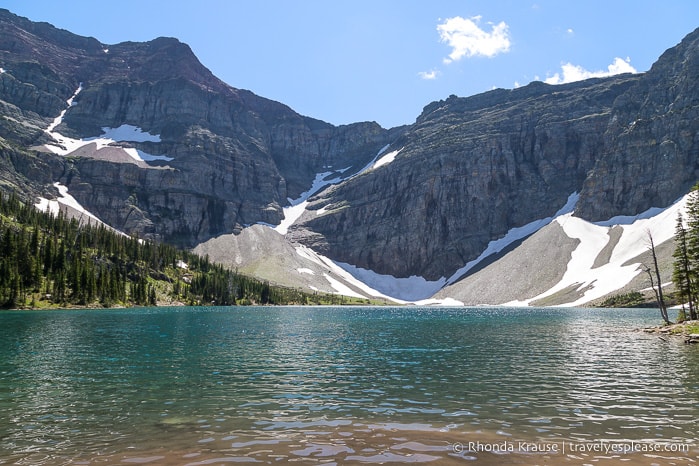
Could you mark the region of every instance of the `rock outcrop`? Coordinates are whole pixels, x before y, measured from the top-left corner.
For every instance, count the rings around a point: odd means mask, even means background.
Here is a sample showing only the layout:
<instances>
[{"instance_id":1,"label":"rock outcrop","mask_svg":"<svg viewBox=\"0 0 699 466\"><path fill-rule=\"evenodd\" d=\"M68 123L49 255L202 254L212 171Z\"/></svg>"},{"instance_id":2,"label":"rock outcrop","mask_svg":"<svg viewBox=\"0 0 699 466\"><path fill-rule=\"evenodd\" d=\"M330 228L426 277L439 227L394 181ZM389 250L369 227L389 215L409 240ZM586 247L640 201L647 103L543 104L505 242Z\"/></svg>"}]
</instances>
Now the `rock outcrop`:
<instances>
[{"instance_id":1,"label":"rock outcrop","mask_svg":"<svg viewBox=\"0 0 699 466\"><path fill-rule=\"evenodd\" d=\"M642 75L638 82L615 101L604 136L604 151L586 180L581 194L580 215L591 220L603 220L618 215L632 215L653 207L667 206L687 192L699 179L699 28L686 37L680 44L666 51L647 73Z\"/></svg>"}]
</instances>

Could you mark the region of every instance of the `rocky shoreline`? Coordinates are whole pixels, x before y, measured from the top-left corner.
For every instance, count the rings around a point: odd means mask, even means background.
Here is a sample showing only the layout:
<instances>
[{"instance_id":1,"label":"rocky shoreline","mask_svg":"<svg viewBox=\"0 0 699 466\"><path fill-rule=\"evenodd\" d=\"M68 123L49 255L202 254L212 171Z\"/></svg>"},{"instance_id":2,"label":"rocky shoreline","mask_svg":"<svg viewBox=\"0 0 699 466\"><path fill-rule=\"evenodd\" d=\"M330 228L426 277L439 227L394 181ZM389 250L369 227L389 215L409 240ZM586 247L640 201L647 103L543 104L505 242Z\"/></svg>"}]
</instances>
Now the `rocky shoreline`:
<instances>
[{"instance_id":1,"label":"rocky shoreline","mask_svg":"<svg viewBox=\"0 0 699 466\"><path fill-rule=\"evenodd\" d=\"M644 328L643 331L647 333L653 333L661 335L667 335L684 339L684 343L689 344L695 344L699 343L699 320L692 320L679 323L648 328Z\"/></svg>"}]
</instances>

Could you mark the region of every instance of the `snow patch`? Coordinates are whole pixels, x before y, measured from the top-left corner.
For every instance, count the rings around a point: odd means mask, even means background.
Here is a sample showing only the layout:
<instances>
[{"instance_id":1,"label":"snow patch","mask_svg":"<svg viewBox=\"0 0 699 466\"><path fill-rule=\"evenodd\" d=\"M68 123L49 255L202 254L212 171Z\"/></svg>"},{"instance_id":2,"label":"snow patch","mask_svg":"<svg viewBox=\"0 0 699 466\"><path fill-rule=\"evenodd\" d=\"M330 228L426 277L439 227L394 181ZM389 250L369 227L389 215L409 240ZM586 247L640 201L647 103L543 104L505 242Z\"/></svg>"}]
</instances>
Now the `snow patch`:
<instances>
[{"instance_id":1,"label":"snow patch","mask_svg":"<svg viewBox=\"0 0 699 466\"><path fill-rule=\"evenodd\" d=\"M336 262L336 264L356 279L367 284L373 289L379 291L382 295L403 301L411 302L428 298L432 296L446 284L446 280L444 277L435 281L429 281L422 277L418 276L413 276L406 278L399 278L389 275L384 275L345 263Z\"/></svg>"},{"instance_id":2,"label":"snow patch","mask_svg":"<svg viewBox=\"0 0 699 466\"><path fill-rule=\"evenodd\" d=\"M335 184L343 180L343 177L338 177L327 180L326 178L334 172L324 172L316 174L314 179L310 188L299 196L295 201L289 200L292 204L297 204L305 201L313 195L321 190L325 187L329 185Z\"/></svg>"},{"instance_id":3,"label":"snow patch","mask_svg":"<svg viewBox=\"0 0 699 466\"><path fill-rule=\"evenodd\" d=\"M434 299L430 298L444 285L445 279L430 282L422 277L397 278L392 276L378 274L370 270L363 269L344 263L336 262L320 254L305 246L296 246L296 251L300 256L328 270L323 275L338 294L363 298L371 297L388 299L400 304L463 306L462 302L450 298L442 299ZM360 290L360 294L353 289ZM301 268L296 270L301 272Z\"/></svg>"},{"instance_id":4,"label":"snow patch","mask_svg":"<svg viewBox=\"0 0 699 466\"><path fill-rule=\"evenodd\" d=\"M47 149L56 154L65 156L84 146L94 143L97 151L108 146L112 146L118 142L161 142L160 135L154 135L144 131L140 128L132 125L124 124L117 128L102 127L102 136L83 139L76 139L65 136L55 130L64 120L66 112L75 104L74 100L83 89L82 82L73 95L66 102L68 107L62 111L45 130L58 144L45 144ZM136 161L142 162L159 160L170 161L174 158L162 155L156 156L134 148L123 148L124 152Z\"/></svg>"},{"instance_id":5,"label":"snow patch","mask_svg":"<svg viewBox=\"0 0 699 466\"><path fill-rule=\"evenodd\" d=\"M39 202L34 205L39 211L48 212L56 216L59 213L61 204L72 208L91 218L98 222L102 223L97 217L83 207L73 196L68 193L68 188L57 181L54 186L58 189L60 197L55 200L49 200L42 197L39 198Z\"/></svg>"},{"instance_id":6,"label":"snow patch","mask_svg":"<svg viewBox=\"0 0 699 466\"><path fill-rule=\"evenodd\" d=\"M0 67L0 74L2 74L6 72L6 70L4 68Z\"/></svg>"},{"instance_id":7,"label":"snow patch","mask_svg":"<svg viewBox=\"0 0 699 466\"><path fill-rule=\"evenodd\" d=\"M153 155L140 150L136 149L136 151L141 160L148 162L149 161L154 161L159 160L166 161L170 161L174 160L174 158L163 155Z\"/></svg>"},{"instance_id":8,"label":"snow patch","mask_svg":"<svg viewBox=\"0 0 699 466\"><path fill-rule=\"evenodd\" d=\"M176 266L179 268L184 269L188 269L188 264L183 261L181 259L177 261Z\"/></svg>"},{"instance_id":9,"label":"snow patch","mask_svg":"<svg viewBox=\"0 0 699 466\"><path fill-rule=\"evenodd\" d=\"M143 160L137 150L133 148L127 148L123 151L127 154L132 158L137 161L143 161Z\"/></svg>"},{"instance_id":10,"label":"snow patch","mask_svg":"<svg viewBox=\"0 0 699 466\"><path fill-rule=\"evenodd\" d=\"M614 292L629 284L642 270L642 264L637 262L623 265L649 250L648 232L652 235L654 243L658 245L673 238L677 214L685 209L689 193L666 209L653 208L635 217L616 217L605 222L592 223L576 217L571 213L560 216L556 219L568 237L581 241L572 254L565 273L560 282L546 292L525 301L513 301L504 305L529 305L533 302L553 295L558 292L571 288L583 293L580 297L561 306L572 307L584 304ZM610 257L610 262L592 270L594 261L609 241L608 231L615 226L622 228L622 234Z\"/></svg>"},{"instance_id":11,"label":"snow patch","mask_svg":"<svg viewBox=\"0 0 699 466\"><path fill-rule=\"evenodd\" d=\"M379 150L376 155L375 158L381 156L390 146L390 144L387 144Z\"/></svg>"},{"instance_id":12,"label":"snow patch","mask_svg":"<svg viewBox=\"0 0 699 466\"><path fill-rule=\"evenodd\" d=\"M381 166L387 165L394 161L396 156L402 149L398 149L400 150L393 151L383 156L379 159L373 164L372 169L375 169Z\"/></svg>"},{"instance_id":13,"label":"snow patch","mask_svg":"<svg viewBox=\"0 0 699 466\"><path fill-rule=\"evenodd\" d=\"M558 217L573 212L580 195L576 192L569 196L565 205L553 216L531 222L521 227L512 228L502 238L490 242L484 251L475 259L469 262L463 267L455 272L447 281L446 284L452 284L457 281L484 259L503 250L513 243L529 236L552 222Z\"/></svg>"},{"instance_id":14,"label":"snow patch","mask_svg":"<svg viewBox=\"0 0 699 466\"><path fill-rule=\"evenodd\" d=\"M283 208L284 217L280 224L273 227L274 230L283 235L287 234L288 230L300 217L305 211L308 202L304 200L301 203Z\"/></svg>"},{"instance_id":15,"label":"snow patch","mask_svg":"<svg viewBox=\"0 0 699 466\"><path fill-rule=\"evenodd\" d=\"M34 204L39 211L49 213L54 216L58 215L60 209L59 204L57 200L51 200L41 197L40 197L38 203Z\"/></svg>"},{"instance_id":16,"label":"snow patch","mask_svg":"<svg viewBox=\"0 0 699 466\"><path fill-rule=\"evenodd\" d=\"M92 138L87 138L83 141L98 143L98 149L104 147L120 142L152 142L157 143L161 142L160 135L155 135L144 131L140 128L132 125L124 124L116 128L102 127L103 134L98 137ZM171 157L160 155L153 155L141 150L133 148L125 148L124 151L136 161L155 161L157 160L170 161L174 159Z\"/></svg>"},{"instance_id":17,"label":"snow patch","mask_svg":"<svg viewBox=\"0 0 699 466\"><path fill-rule=\"evenodd\" d=\"M612 227L618 225L630 225L639 220L650 219L660 214L666 210L662 208L653 207L648 209L642 213L634 216L616 216L606 221L594 222L595 225ZM680 200L675 202L679 202Z\"/></svg>"},{"instance_id":18,"label":"snow patch","mask_svg":"<svg viewBox=\"0 0 699 466\"><path fill-rule=\"evenodd\" d=\"M308 199L313 195L319 192L327 186L337 184L350 179L378 166L387 164L393 161L399 150L386 155L379 160L379 157L391 146L386 144L362 170L348 177L338 176L331 179L325 179L334 173L343 174L352 167L347 167L343 169L335 171L329 171L316 174L310 188L299 196L297 199L287 199L290 205L283 208L284 217L282 221L279 225L273 227L273 229L283 235L287 234L289 229L304 213L308 204ZM317 211L317 216L327 211L324 207Z\"/></svg>"},{"instance_id":19,"label":"snow patch","mask_svg":"<svg viewBox=\"0 0 699 466\"><path fill-rule=\"evenodd\" d=\"M45 131L47 133L60 142L60 138L64 137L58 133L54 133L55 128L62 123L66 113L69 108L74 104L74 100L77 96L82 90L82 83L80 83L79 86L74 93L66 102L67 108L62 111L53 121Z\"/></svg>"},{"instance_id":20,"label":"snow patch","mask_svg":"<svg viewBox=\"0 0 699 466\"><path fill-rule=\"evenodd\" d=\"M313 195L319 192L327 186L337 184L350 179L378 166L390 163L401 149L388 154L377 161L382 154L388 149L390 145L386 145L378 152L371 162L358 172L348 177L339 176L329 179L325 179L334 173L338 173L342 174L352 167L348 167L334 172L324 172L316 174L310 188L294 200L288 199L290 205L283 208L284 218L280 224L272 228L283 235L287 234L289 227L297 221L305 211L308 204L307 200ZM327 211L323 208L316 213L319 215Z\"/></svg>"},{"instance_id":21,"label":"snow patch","mask_svg":"<svg viewBox=\"0 0 699 466\"><path fill-rule=\"evenodd\" d=\"M337 277L341 278L344 282L356 288L366 294L362 298L369 296L384 298L392 300L400 303L402 302L389 296L384 295L356 278L346 271L333 261L325 256L319 254L305 246L295 246L297 254L313 263L322 267ZM342 284L336 279L328 280L338 293L343 293L347 285ZM343 286L334 286L339 283ZM323 273L327 280L326 273Z\"/></svg>"},{"instance_id":22,"label":"snow patch","mask_svg":"<svg viewBox=\"0 0 699 466\"><path fill-rule=\"evenodd\" d=\"M297 272L311 275L315 275L315 274L311 269L307 268L297 268Z\"/></svg>"},{"instance_id":23,"label":"snow patch","mask_svg":"<svg viewBox=\"0 0 699 466\"><path fill-rule=\"evenodd\" d=\"M642 292L647 292L654 291L654 288L652 287L648 287L637 291ZM661 288L666 288L673 284L673 282L668 282L661 284Z\"/></svg>"},{"instance_id":24,"label":"snow patch","mask_svg":"<svg viewBox=\"0 0 699 466\"><path fill-rule=\"evenodd\" d=\"M346 296L360 298L365 298L367 297L355 291L348 286L326 273L323 274L323 275L337 293Z\"/></svg>"},{"instance_id":25,"label":"snow patch","mask_svg":"<svg viewBox=\"0 0 699 466\"><path fill-rule=\"evenodd\" d=\"M380 149L373 159L364 167L356 173L347 179L350 179L363 174L376 168L379 161L385 158L386 160L382 165L392 162L396 154L402 150L403 148L381 157L384 152L391 146L388 144L381 149Z\"/></svg>"},{"instance_id":26,"label":"snow patch","mask_svg":"<svg viewBox=\"0 0 699 466\"><path fill-rule=\"evenodd\" d=\"M337 177L327 180L326 178L330 176L334 172L325 172L316 174L311 186L308 190L301 194L296 200L287 199L291 205L283 208L284 218L280 224L272 228L283 236L287 234L288 230L301 216L305 211L308 204L308 199L313 195L329 185L336 184L344 180L342 177Z\"/></svg>"},{"instance_id":27,"label":"snow patch","mask_svg":"<svg viewBox=\"0 0 699 466\"><path fill-rule=\"evenodd\" d=\"M420 300L412 303L419 306L433 306L456 307L463 307L464 303L455 299L451 298L446 298L442 299L430 299Z\"/></svg>"},{"instance_id":28,"label":"snow patch","mask_svg":"<svg viewBox=\"0 0 699 466\"><path fill-rule=\"evenodd\" d=\"M371 170L375 167L374 166L379 158L390 146L389 143L379 150L372 160L360 170L353 174L344 180L348 180L358 176Z\"/></svg>"}]
</instances>

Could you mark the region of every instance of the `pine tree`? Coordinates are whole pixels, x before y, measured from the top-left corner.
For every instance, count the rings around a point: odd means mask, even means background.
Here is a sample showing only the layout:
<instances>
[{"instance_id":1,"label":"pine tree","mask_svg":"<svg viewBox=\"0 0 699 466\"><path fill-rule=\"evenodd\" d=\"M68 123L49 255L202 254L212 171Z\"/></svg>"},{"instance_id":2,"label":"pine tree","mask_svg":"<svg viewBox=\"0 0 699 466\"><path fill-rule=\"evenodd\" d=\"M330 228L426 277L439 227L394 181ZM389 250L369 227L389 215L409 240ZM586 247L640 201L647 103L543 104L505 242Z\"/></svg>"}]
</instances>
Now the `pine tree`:
<instances>
[{"instance_id":1,"label":"pine tree","mask_svg":"<svg viewBox=\"0 0 699 466\"><path fill-rule=\"evenodd\" d=\"M681 212L678 215L675 233L676 248L673 254L674 259L673 266L673 274L672 278L676 288L678 296L682 301L688 303L690 318L694 319L696 315L694 304L695 300L693 293L693 282L696 278L695 273L691 268L688 251L687 236L687 232L684 225L684 221Z\"/></svg>"},{"instance_id":2,"label":"pine tree","mask_svg":"<svg viewBox=\"0 0 699 466\"><path fill-rule=\"evenodd\" d=\"M148 304L154 307L157 303L157 296L155 288L153 285L149 285L149 291Z\"/></svg>"},{"instance_id":3,"label":"pine tree","mask_svg":"<svg viewBox=\"0 0 699 466\"><path fill-rule=\"evenodd\" d=\"M686 212L687 216L687 227L685 228L686 242L686 250L688 267L689 289L689 295L693 301L692 311L690 313L690 319L697 320L696 303L696 299L699 295L699 279L697 279L699 275L699 183L693 187L688 200Z\"/></svg>"}]
</instances>

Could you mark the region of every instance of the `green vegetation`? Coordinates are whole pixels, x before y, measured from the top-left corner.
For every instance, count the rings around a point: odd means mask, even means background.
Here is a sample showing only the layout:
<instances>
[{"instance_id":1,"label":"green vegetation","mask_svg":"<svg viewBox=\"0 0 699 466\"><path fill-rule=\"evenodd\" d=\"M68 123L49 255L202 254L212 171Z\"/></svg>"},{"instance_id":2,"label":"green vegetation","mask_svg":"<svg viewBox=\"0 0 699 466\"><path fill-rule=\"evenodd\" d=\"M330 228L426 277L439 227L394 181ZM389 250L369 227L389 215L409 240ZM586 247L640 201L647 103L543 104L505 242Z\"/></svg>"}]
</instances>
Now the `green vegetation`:
<instances>
[{"instance_id":1,"label":"green vegetation","mask_svg":"<svg viewBox=\"0 0 699 466\"><path fill-rule=\"evenodd\" d=\"M689 324L685 326L684 331L689 334L699 334L699 323L694 323L696 324Z\"/></svg>"},{"instance_id":2,"label":"green vegetation","mask_svg":"<svg viewBox=\"0 0 699 466\"><path fill-rule=\"evenodd\" d=\"M611 296L600 303L599 307L617 308L632 307L643 306L646 302L645 296L637 291Z\"/></svg>"},{"instance_id":3,"label":"green vegetation","mask_svg":"<svg viewBox=\"0 0 699 466\"><path fill-rule=\"evenodd\" d=\"M672 278L675 285L678 300L683 303L687 303L689 320L697 320L697 298L699 294L699 183L693 189L687 204L686 220L680 212L678 216L675 231L675 238L676 248L674 253L673 272Z\"/></svg>"},{"instance_id":4,"label":"green vegetation","mask_svg":"<svg viewBox=\"0 0 699 466\"><path fill-rule=\"evenodd\" d=\"M684 335L699 334L699 323L688 323L684 325L678 325L672 327L669 334L678 335Z\"/></svg>"},{"instance_id":5,"label":"green vegetation","mask_svg":"<svg viewBox=\"0 0 699 466\"><path fill-rule=\"evenodd\" d=\"M54 216L23 203L14 195L4 196L0 193L0 308L47 308L63 306L118 306L172 304L176 303L228 305L245 304L363 304L367 301L328 294L312 294L293 289L280 287L243 275L212 263L208 259L166 244L145 241L123 235L103 225L81 225L74 219L68 219L61 214Z\"/></svg>"}]
</instances>

